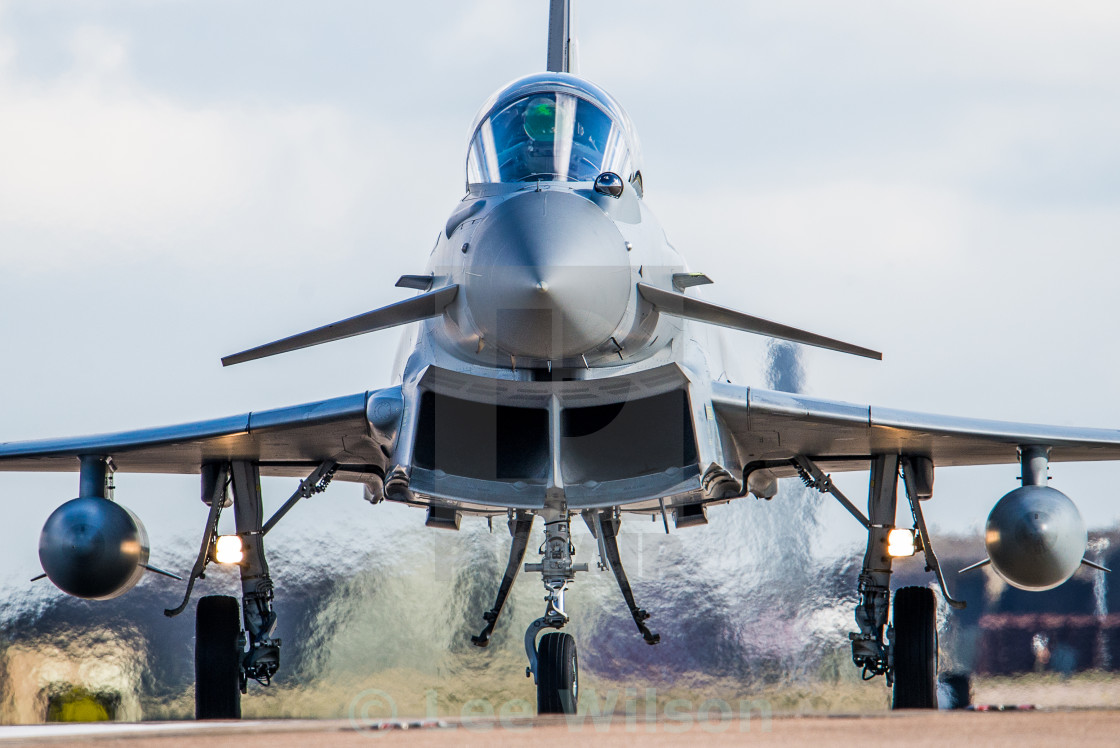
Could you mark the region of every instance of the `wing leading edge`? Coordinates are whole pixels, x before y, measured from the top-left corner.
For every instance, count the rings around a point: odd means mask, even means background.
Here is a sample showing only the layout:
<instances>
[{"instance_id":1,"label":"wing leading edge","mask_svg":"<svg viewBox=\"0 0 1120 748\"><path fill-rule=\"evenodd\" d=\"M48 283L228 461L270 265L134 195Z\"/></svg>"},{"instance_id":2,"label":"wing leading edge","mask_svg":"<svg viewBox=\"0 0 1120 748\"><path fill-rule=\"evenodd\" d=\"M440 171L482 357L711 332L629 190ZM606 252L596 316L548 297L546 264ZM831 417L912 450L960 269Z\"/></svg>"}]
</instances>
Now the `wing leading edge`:
<instances>
[{"instance_id":1,"label":"wing leading edge","mask_svg":"<svg viewBox=\"0 0 1120 748\"><path fill-rule=\"evenodd\" d=\"M1120 460L1120 430L1054 426L936 415L874 406L852 404L723 383L713 383L713 406L722 425L732 436L743 465L788 461L799 454L812 457L829 470L862 469L869 455L891 453L930 456L937 466L962 466L1017 463L1019 446L1036 445L1052 447L1051 460L1058 461ZM791 467L788 472L775 470L778 475L795 474Z\"/></svg>"},{"instance_id":2,"label":"wing leading edge","mask_svg":"<svg viewBox=\"0 0 1120 748\"><path fill-rule=\"evenodd\" d=\"M382 459L380 446L373 437L366 417L366 404L373 393L367 392L306 404L172 426L72 438L0 443L0 471L66 472L79 470L79 455L97 454L111 456L116 469L125 472L198 474L201 464L208 461L244 459L260 463L262 475L304 477L308 466L330 459L340 464L339 478L357 480Z\"/></svg>"}]
</instances>

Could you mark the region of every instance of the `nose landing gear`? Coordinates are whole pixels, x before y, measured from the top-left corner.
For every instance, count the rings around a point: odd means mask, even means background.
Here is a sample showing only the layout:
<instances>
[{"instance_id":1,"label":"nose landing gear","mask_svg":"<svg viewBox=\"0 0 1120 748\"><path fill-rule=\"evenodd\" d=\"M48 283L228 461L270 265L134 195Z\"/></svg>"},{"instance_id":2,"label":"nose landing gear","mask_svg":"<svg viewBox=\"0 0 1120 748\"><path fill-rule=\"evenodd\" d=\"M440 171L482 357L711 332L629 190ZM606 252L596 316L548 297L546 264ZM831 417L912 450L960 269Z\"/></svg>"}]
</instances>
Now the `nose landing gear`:
<instances>
[{"instance_id":1,"label":"nose landing gear","mask_svg":"<svg viewBox=\"0 0 1120 748\"><path fill-rule=\"evenodd\" d=\"M569 620L564 607L565 592L576 573L588 571L588 563L573 563L574 548L570 531L571 513L563 505L539 511L544 521L545 539L540 549L541 563L524 564L525 572L540 572L546 592L544 615L532 622L525 631L524 644L529 665L525 676L532 677L537 685L538 714L575 714L578 707L578 659L574 637L559 631ZM585 510L583 516L599 545L600 568L612 570L639 631L648 644L657 644L661 638L644 624L650 614L638 607L621 561L617 541L620 522L616 511ZM480 634L472 637L472 644L487 647L524 556L534 516L527 512L510 510L509 524L512 540L510 554L494 606L483 615L487 625ZM542 635L544 629L558 629Z\"/></svg>"},{"instance_id":2,"label":"nose landing gear","mask_svg":"<svg viewBox=\"0 0 1120 748\"><path fill-rule=\"evenodd\" d=\"M525 650L530 663L525 675L534 677L537 685L538 714L575 714L578 704L578 663L574 638L567 633L551 632L542 637L538 647L536 638L544 628L561 629L569 620L564 610L564 596L568 583L573 580L576 572L589 570L587 563L575 564L571 561L575 550L570 538L570 513L565 510L544 510L546 540L541 548L542 563L525 565L525 572L541 572L546 592L546 610L544 615L533 622L525 632Z\"/></svg>"}]
</instances>

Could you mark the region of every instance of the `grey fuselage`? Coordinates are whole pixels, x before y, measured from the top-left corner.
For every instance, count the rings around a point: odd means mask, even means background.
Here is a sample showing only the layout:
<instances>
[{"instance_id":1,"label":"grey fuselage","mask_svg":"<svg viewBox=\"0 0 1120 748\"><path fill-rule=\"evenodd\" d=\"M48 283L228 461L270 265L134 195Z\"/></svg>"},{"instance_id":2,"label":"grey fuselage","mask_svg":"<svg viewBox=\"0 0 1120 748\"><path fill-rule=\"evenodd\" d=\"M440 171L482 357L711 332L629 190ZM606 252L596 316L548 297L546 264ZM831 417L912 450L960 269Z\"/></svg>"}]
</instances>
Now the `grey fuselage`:
<instances>
[{"instance_id":1,"label":"grey fuselage","mask_svg":"<svg viewBox=\"0 0 1120 748\"><path fill-rule=\"evenodd\" d=\"M639 281L670 290L674 274L686 272L684 261L668 241L656 218L629 184L619 199L595 193L590 183L537 182L526 184L473 185L442 231L425 269L432 275L432 289L457 284L461 290L444 315L406 333L395 375L403 383L425 366L433 365L479 376L520 381L540 381L542 371L561 378L594 380L686 361L684 321L659 314L636 293Z\"/></svg>"},{"instance_id":2,"label":"grey fuselage","mask_svg":"<svg viewBox=\"0 0 1120 748\"><path fill-rule=\"evenodd\" d=\"M706 327L657 312L637 291L638 282L673 291L674 274L687 272L684 262L639 194L641 182L628 181L618 197L596 192L592 182L541 180L471 185L440 234L427 265L432 290L456 284L460 292L441 316L409 326L403 336L394 374L404 407L401 419L391 425L394 446L386 477L386 497L410 503L451 505L459 510L485 512L563 504L574 509L624 505L640 511L719 498L741 494L739 483L730 478L735 451L722 443L711 406L712 372L724 372L717 339Z\"/></svg>"}]
</instances>

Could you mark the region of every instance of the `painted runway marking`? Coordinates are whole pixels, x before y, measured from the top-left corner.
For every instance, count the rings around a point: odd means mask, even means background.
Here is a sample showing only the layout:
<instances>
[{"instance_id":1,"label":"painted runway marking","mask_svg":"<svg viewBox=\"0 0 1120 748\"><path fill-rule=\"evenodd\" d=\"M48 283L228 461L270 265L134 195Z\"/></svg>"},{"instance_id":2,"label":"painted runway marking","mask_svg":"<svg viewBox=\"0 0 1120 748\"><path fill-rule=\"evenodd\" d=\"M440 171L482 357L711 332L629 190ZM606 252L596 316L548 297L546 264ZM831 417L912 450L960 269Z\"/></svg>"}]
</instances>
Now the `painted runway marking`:
<instances>
[{"instance_id":1,"label":"painted runway marking","mask_svg":"<svg viewBox=\"0 0 1120 748\"><path fill-rule=\"evenodd\" d=\"M232 720L203 722L190 721L138 723L108 722L97 723L0 726L0 742L58 738L102 738L117 735L154 734L209 731L225 732L246 730L291 731L306 723L301 720L286 721L266 720ZM320 730L330 722L308 722Z\"/></svg>"}]
</instances>

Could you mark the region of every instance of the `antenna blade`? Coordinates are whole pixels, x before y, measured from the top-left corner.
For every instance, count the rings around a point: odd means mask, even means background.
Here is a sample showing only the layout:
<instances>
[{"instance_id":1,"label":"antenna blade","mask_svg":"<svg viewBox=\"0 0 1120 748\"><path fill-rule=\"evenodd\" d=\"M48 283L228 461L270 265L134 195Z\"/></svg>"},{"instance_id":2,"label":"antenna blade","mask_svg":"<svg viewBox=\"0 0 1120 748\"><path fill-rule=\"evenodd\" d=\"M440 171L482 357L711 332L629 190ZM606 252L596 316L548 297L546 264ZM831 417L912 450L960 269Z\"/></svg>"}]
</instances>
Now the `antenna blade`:
<instances>
[{"instance_id":1,"label":"antenna blade","mask_svg":"<svg viewBox=\"0 0 1120 748\"><path fill-rule=\"evenodd\" d=\"M221 359L224 367L316 345L423 320L438 316L457 297L458 285L452 285L369 312L228 356Z\"/></svg>"},{"instance_id":2,"label":"antenna blade","mask_svg":"<svg viewBox=\"0 0 1120 748\"><path fill-rule=\"evenodd\" d=\"M753 333L882 361L882 354L876 351L750 315L690 297L656 288L640 282L637 287L640 294L645 300L655 306L661 313Z\"/></svg>"},{"instance_id":3,"label":"antenna blade","mask_svg":"<svg viewBox=\"0 0 1120 748\"><path fill-rule=\"evenodd\" d=\"M986 558L981 561L975 563L964 568L959 570L957 574L962 574L968 572L981 568L990 564L992 559Z\"/></svg>"},{"instance_id":4,"label":"antenna blade","mask_svg":"<svg viewBox=\"0 0 1120 748\"><path fill-rule=\"evenodd\" d=\"M1102 565L1089 560L1086 558L1081 559L1081 564L1100 571L1108 573L1112 573L1110 569Z\"/></svg>"},{"instance_id":5,"label":"antenna blade","mask_svg":"<svg viewBox=\"0 0 1120 748\"><path fill-rule=\"evenodd\" d=\"M547 71L569 73L570 8L570 0L550 0L547 64Z\"/></svg>"},{"instance_id":6,"label":"antenna blade","mask_svg":"<svg viewBox=\"0 0 1120 748\"><path fill-rule=\"evenodd\" d=\"M182 577L176 574L148 564L140 564L141 567L149 571L177 580L182 581Z\"/></svg>"}]
</instances>

